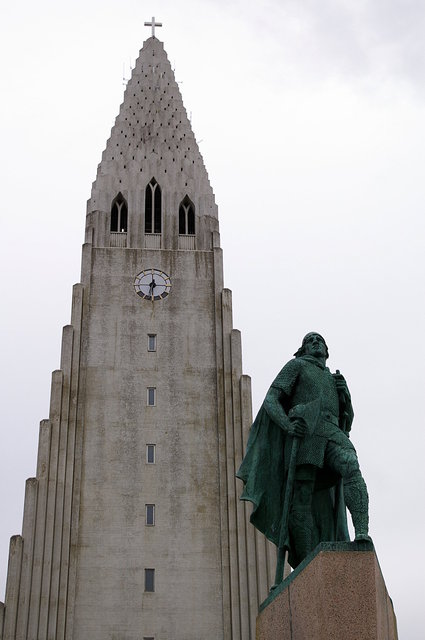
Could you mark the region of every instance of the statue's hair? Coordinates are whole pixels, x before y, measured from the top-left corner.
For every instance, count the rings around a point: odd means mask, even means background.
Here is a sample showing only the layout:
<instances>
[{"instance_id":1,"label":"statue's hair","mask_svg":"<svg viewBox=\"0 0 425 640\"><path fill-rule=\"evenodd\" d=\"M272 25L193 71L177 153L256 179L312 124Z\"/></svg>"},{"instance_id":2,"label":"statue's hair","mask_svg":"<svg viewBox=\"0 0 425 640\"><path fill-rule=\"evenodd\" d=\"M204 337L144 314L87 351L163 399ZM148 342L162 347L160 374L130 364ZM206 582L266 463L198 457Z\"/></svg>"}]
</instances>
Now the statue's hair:
<instances>
[{"instance_id":1,"label":"statue's hair","mask_svg":"<svg viewBox=\"0 0 425 640\"><path fill-rule=\"evenodd\" d=\"M322 341L324 344L326 348L326 360L329 356L329 353L327 345L324 339L319 333L315 332L310 332L304 336L301 347L298 349L294 355L296 358L305 355L305 349L306 343L309 337L313 335L317 335Z\"/></svg>"}]
</instances>

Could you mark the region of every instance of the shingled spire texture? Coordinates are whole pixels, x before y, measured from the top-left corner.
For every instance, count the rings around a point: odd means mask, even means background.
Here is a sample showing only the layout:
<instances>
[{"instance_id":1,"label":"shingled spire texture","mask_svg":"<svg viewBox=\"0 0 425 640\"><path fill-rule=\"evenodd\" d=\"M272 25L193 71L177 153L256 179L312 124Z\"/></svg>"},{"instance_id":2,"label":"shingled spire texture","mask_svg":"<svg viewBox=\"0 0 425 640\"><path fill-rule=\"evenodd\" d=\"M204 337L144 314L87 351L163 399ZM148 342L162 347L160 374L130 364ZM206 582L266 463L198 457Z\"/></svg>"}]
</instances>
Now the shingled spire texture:
<instances>
[{"instance_id":1,"label":"shingled spire texture","mask_svg":"<svg viewBox=\"0 0 425 640\"><path fill-rule=\"evenodd\" d=\"M214 199L211 185L183 103L181 94L162 43L156 37L150 37L143 45L124 94L124 99L104 151L92 192L92 208L96 210L96 196L103 191L131 190L145 184L154 176L164 186L168 184L174 191L197 193Z\"/></svg>"}]
</instances>

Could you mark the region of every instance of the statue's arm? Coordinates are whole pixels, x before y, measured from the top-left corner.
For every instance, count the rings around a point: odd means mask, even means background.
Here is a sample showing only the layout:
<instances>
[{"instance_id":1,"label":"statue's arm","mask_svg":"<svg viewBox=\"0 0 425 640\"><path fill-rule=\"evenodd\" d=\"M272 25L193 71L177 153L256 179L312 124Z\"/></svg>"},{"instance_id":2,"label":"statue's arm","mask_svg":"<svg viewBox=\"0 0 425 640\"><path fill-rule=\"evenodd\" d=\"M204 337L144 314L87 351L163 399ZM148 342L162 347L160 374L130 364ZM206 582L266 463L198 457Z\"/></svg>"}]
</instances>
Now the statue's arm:
<instances>
[{"instance_id":1,"label":"statue's arm","mask_svg":"<svg viewBox=\"0 0 425 640\"><path fill-rule=\"evenodd\" d=\"M284 410L280 400L282 390L276 387L271 386L264 401L263 406L266 412L272 421L287 433L290 435L294 435L300 437L304 436L306 432L307 426L302 417L289 418Z\"/></svg>"},{"instance_id":2,"label":"statue's arm","mask_svg":"<svg viewBox=\"0 0 425 640\"><path fill-rule=\"evenodd\" d=\"M341 427L347 434L350 432L352 424L354 417L354 413L351 401L351 397L349 393L347 397L346 395L340 402L340 414L342 417L342 422Z\"/></svg>"},{"instance_id":3,"label":"statue's arm","mask_svg":"<svg viewBox=\"0 0 425 640\"><path fill-rule=\"evenodd\" d=\"M293 359L286 364L279 373L273 382L266 396L263 406L270 419L284 431L291 435L304 436L307 430L307 426L302 418L290 418L286 412L286 404L282 402L282 397L290 399L295 388L299 381L300 363L297 359Z\"/></svg>"},{"instance_id":4,"label":"statue's arm","mask_svg":"<svg viewBox=\"0 0 425 640\"><path fill-rule=\"evenodd\" d=\"M340 424L340 428L347 433L350 431L354 416L354 413L351 400L351 396L345 378L337 370L337 373L333 374L338 394L339 402Z\"/></svg>"},{"instance_id":5,"label":"statue's arm","mask_svg":"<svg viewBox=\"0 0 425 640\"><path fill-rule=\"evenodd\" d=\"M266 412L272 421L285 431L289 430L290 423L289 419L280 402L281 390L275 387L271 386L267 394L263 405Z\"/></svg>"}]
</instances>

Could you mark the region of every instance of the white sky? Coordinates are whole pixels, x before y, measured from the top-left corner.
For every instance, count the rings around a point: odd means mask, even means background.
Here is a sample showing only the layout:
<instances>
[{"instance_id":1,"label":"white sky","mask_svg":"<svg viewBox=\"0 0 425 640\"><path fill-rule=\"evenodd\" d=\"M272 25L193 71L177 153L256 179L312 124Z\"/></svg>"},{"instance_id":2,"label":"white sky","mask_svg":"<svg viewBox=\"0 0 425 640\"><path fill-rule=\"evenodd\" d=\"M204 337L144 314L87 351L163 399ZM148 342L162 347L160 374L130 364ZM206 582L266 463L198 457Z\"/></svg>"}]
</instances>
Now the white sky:
<instances>
[{"instance_id":1,"label":"white sky","mask_svg":"<svg viewBox=\"0 0 425 640\"><path fill-rule=\"evenodd\" d=\"M64 2L22 0L3 9L0 24L2 95L0 103L2 233L0 338L2 359L0 445L0 596L3 600L9 536L21 531L25 478L35 475L38 421L48 415L50 372L59 366L61 327L70 321L71 286L78 281L87 197L123 94L122 76L150 33L142 24L153 15L165 25L157 32L175 69L219 206L226 286L233 290L234 326L242 331L245 372L252 376L255 411L278 370L293 354L307 330L320 331L327 340L331 355L328 366L345 374L351 390L356 414L352 436L370 492L372 535L403 640L422 640L425 617L423 612L425 447L422 403L424 396L424 283L425 39L425 5L422 0L274 0L267 2L166 0L151 2L92 0Z\"/></svg>"}]
</instances>

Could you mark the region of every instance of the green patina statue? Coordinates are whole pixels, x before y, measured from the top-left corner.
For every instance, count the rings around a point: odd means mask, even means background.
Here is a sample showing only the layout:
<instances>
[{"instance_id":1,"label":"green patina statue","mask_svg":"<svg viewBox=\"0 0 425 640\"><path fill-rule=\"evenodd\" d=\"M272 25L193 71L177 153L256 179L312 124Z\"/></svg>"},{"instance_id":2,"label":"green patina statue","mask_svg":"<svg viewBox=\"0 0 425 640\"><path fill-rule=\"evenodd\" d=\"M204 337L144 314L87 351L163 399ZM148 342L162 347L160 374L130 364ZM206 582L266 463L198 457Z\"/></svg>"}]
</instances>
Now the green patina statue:
<instances>
[{"instance_id":1,"label":"green patina statue","mask_svg":"<svg viewBox=\"0 0 425 640\"><path fill-rule=\"evenodd\" d=\"M368 540L368 492L359 467L356 451L349 438L353 415L350 395L345 379L338 371L332 375L325 364L329 354L325 340L318 333L309 333L305 337L294 358L285 365L272 384L251 429L245 456L237 475L245 484L241 499L254 502L251 523L279 548L275 585L282 581L284 558L287 551L289 564L294 568L322 541L349 541L345 507L350 511L355 531L355 541Z\"/></svg>"}]
</instances>

